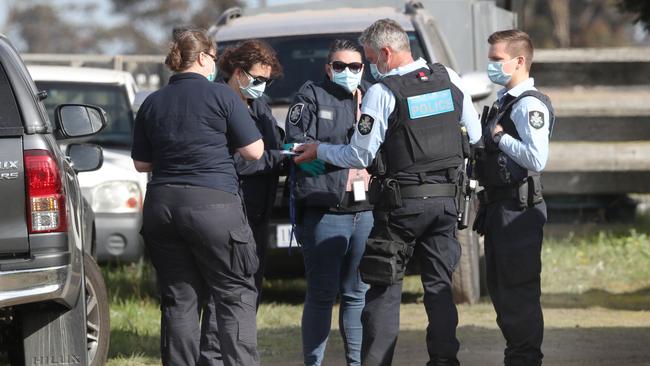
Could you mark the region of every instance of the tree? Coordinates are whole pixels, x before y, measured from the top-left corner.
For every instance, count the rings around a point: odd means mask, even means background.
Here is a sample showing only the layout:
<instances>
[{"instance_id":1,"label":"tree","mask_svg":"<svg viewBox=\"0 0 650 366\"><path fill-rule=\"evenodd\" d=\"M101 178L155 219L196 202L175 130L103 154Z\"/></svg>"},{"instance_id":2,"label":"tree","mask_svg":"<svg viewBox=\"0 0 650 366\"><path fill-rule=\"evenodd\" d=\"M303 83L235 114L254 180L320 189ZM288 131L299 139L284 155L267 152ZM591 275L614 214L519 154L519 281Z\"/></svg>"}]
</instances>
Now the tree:
<instances>
[{"instance_id":1,"label":"tree","mask_svg":"<svg viewBox=\"0 0 650 366\"><path fill-rule=\"evenodd\" d=\"M183 25L206 29L215 22L220 14L229 7L244 5L240 0L203 0L199 2L186 0L168 0L164 1L150 0L111 0L113 5L113 13L127 15L127 20L122 24L108 32L113 36L123 40L127 45L125 52L130 53L160 53L171 36L171 31L174 26Z\"/></svg>"},{"instance_id":2,"label":"tree","mask_svg":"<svg viewBox=\"0 0 650 366\"><path fill-rule=\"evenodd\" d=\"M66 21L60 14L61 9L45 3L32 1L25 1L15 5L10 10L7 22L7 27L13 36L19 38L18 44L25 45L21 51L44 53L73 53L98 52L100 48L98 44L96 34L100 27L79 27ZM91 11L92 7L84 10Z\"/></svg>"},{"instance_id":3,"label":"tree","mask_svg":"<svg viewBox=\"0 0 650 366\"><path fill-rule=\"evenodd\" d=\"M650 2L647 0L620 0L619 8L623 11L637 15L635 22L642 22L647 30L650 31Z\"/></svg>"}]
</instances>

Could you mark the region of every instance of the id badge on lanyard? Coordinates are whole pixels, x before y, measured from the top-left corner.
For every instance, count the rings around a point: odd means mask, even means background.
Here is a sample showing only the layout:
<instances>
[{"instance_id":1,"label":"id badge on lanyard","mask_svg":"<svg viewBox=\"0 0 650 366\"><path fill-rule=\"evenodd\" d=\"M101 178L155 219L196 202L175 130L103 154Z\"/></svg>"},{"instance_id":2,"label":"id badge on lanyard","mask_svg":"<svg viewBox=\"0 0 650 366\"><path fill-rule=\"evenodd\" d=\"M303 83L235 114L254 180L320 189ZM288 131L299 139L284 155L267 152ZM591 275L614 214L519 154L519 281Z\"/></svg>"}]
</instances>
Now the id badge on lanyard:
<instances>
[{"instance_id":1,"label":"id badge on lanyard","mask_svg":"<svg viewBox=\"0 0 650 366\"><path fill-rule=\"evenodd\" d=\"M365 201L366 199L365 179L361 178L357 179L352 182L352 191L355 203L356 202Z\"/></svg>"}]
</instances>

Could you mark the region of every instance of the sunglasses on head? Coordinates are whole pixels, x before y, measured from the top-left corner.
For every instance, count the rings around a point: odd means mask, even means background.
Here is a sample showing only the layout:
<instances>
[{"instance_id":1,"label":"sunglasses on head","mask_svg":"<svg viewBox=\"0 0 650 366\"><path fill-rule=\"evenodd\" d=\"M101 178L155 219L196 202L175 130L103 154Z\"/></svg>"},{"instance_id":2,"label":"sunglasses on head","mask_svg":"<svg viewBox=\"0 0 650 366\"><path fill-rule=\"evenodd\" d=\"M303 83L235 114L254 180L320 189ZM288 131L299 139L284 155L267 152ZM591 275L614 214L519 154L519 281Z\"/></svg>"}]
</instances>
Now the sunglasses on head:
<instances>
[{"instance_id":1,"label":"sunglasses on head","mask_svg":"<svg viewBox=\"0 0 650 366\"><path fill-rule=\"evenodd\" d=\"M360 72L363 66L363 64L359 62L345 63L341 61L333 61L329 63L329 64L335 72L341 72L348 68L351 72L356 73Z\"/></svg>"},{"instance_id":2,"label":"sunglasses on head","mask_svg":"<svg viewBox=\"0 0 650 366\"><path fill-rule=\"evenodd\" d=\"M203 53L211 58L212 58L215 63L217 62L217 58L216 56L211 54L207 52L203 52Z\"/></svg>"},{"instance_id":3,"label":"sunglasses on head","mask_svg":"<svg viewBox=\"0 0 650 366\"><path fill-rule=\"evenodd\" d=\"M262 76L254 76L252 75L247 71L243 69L241 70L247 75L253 79L253 85L256 86L261 84L266 83L267 86L269 86L273 83L274 79L267 78Z\"/></svg>"}]
</instances>

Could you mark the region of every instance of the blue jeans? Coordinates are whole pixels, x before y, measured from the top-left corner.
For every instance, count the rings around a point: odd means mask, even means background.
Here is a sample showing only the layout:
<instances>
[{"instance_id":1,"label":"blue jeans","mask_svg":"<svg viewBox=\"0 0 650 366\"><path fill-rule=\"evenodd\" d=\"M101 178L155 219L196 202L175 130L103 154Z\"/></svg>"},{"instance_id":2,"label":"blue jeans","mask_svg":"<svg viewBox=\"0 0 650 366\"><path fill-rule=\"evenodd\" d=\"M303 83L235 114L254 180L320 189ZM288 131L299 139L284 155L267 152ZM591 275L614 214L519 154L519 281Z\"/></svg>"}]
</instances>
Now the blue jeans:
<instances>
[{"instance_id":1,"label":"blue jeans","mask_svg":"<svg viewBox=\"0 0 650 366\"><path fill-rule=\"evenodd\" d=\"M307 290L302 319L302 334L304 361L305 365L321 366L331 325L332 309L339 293L341 297L340 304L339 325L345 348L348 365L360 365L360 355L362 335L361 313L365 303L365 294L369 286L362 282L357 269L364 251L367 238L373 226L373 218L371 210L355 213L333 213L320 209L306 208L303 220L299 233L302 244L307 283Z\"/></svg>"}]
</instances>

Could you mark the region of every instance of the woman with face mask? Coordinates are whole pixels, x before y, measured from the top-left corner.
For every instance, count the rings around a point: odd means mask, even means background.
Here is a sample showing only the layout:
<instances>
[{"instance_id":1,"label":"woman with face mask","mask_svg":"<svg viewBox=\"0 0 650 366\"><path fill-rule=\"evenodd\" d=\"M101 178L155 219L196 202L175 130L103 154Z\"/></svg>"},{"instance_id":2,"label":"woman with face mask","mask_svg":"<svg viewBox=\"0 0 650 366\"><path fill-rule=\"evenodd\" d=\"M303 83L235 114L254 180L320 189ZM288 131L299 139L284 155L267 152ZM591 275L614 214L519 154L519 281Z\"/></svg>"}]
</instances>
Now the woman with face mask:
<instances>
[{"instance_id":1,"label":"woman with face mask","mask_svg":"<svg viewBox=\"0 0 650 366\"><path fill-rule=\"evenodd\" d=\"M249 40L226 49L221 55L218 62L219 75L216 81L225 83L238 94L242 103L247 107L252 118L263 137L265 149L262 159L249 163L238 154L234 155L237 171L239 175L248 218L255 237L260 265L255 277L257 289L261 291L266 249L268 245L269 231L269 219L275 198L279 177L289 156L283 154L283 132L278 126L267 100L263 96L264 90L282 75L282 68L273 49L262 41L256 40Z\"/></svg>"},{"instance_id":2,"label":"woman with face mask","mask_svg":"<svg viewBox=\"0 0 650 366\"><path fill-rule=\"evenodd\" d=\"M255 246L239 194L239 183L232 156L235 152L245 159L260 159L264 148L260 133L246 108L235 93L228 86L212 82L215 73L216 47L203 32L196 30L176 31L165 63L174 73L167 85L147 97L138 111L134 126L132 152L135 168L142 172L152 172L144 202L142 232L152 262L156 270L161 296L161 356L163 365L197 365L200 354L200 337L205 335L200 326L200 306L206 298L215 299L216 321L226 325L219 334L224 365L259 365L259 357L256 347L256 322L255 303L257 295L253 277L258 265Z\"/></svg>"},{"instance_id":3,"label":"woman with face mask","mask_svg":"<svg viewBox=\"0 0 650 366\"><path fill-rule=\"evenodd\" d=\"M358 266L365 247L365 243L373 224L372 208L367 199L368 175L365 170L339 168L321 163L325 171L319 170L317 165L302 164L297 166L296 193L300 213L297 238L302 245L307 284L307 289L302 321L302 336L304 365L318 365L322 363L327 340L330 330L333 305L340 294L339 326L345 347L348 365L360 365L360 355L362 336L361 312L365 303L366 284L362 282L358 273ZM360 115L359 108L366 86L362 79L364 67L360 47L348 40L336 40L330 48L325 66L325 78L319 82L308 81L301 87L288 113L286 125L288 142L304 142L313 141L341 144L349 143Z\"/></svg>"}]
</instances>

